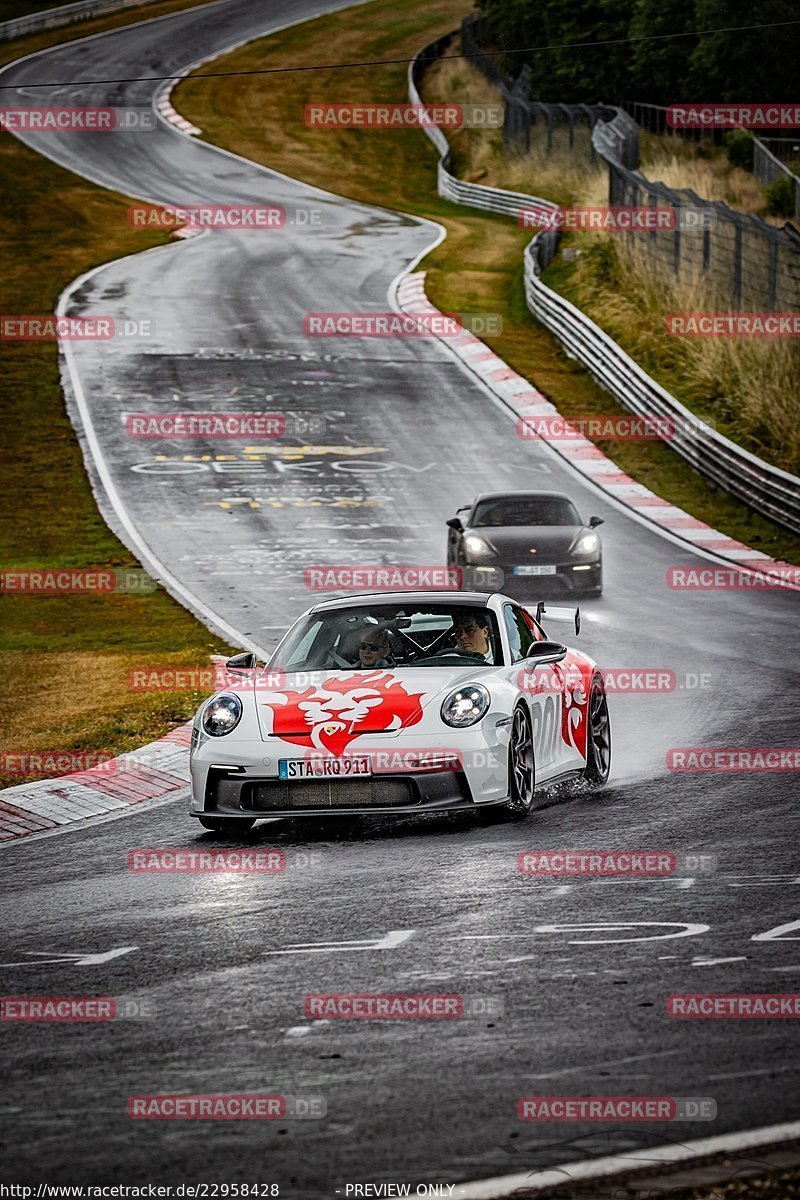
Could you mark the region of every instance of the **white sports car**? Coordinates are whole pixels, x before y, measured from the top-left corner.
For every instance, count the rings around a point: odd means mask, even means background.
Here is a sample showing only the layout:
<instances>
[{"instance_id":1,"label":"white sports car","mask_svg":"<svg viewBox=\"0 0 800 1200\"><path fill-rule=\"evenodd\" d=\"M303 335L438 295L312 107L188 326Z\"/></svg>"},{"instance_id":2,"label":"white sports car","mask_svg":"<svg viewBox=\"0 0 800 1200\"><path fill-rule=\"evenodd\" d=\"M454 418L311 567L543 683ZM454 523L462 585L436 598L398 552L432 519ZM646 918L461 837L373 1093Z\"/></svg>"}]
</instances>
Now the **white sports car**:
<instances>
[{"instance_id":1,"label":"white sports car","mask_svg":"<svg viewBox=\"0 0 800 1200\"><path fill-rule=\"evenodd\" d=\"M227 663L233 685L203 702L194 719L191 744L192 813L205 828L230 833L251 827L259 817L470 810L497 805L522 818L533 808L535 789L568 778L582 779L595 788L607 782L610 765L610 727L603 679L595 663L583 654L548 639L540 622L544 604L533 613L502 594L454 593L448 591L363 595L323 602L308 610L291 628L266 666L252 654L240 654ZM579 612L547 609L547 614L570 617L579 631Z\"/></svg>"}]
</instances>

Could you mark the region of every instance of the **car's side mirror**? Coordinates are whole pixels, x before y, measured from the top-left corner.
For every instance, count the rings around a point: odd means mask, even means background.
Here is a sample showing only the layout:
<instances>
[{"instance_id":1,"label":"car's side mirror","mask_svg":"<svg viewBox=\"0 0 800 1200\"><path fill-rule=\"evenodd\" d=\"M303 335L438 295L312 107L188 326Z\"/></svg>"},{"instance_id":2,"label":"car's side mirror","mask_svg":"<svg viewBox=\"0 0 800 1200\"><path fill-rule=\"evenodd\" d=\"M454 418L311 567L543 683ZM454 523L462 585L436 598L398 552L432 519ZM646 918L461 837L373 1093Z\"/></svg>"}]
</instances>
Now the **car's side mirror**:
<instances>
[{"instance_id":1,"label":"car's side mirror","mask_svg":"<svg viewBox=\"0 0 800 1200\"><path fill-rule=\"evenodd\" d=\"M447 520L446 525L450 528L455 530L458 532L463 532L463 525L461 519L457 517Z\"/></svg>"},{"instance_id":2,"label":"car's side mirror","mask_svg":"<svg viewBox=\"0 0 800 1200\"><path fill-rule=\"evenodd\" d=\"M604 523L604 519L597 516L591 516L588 523L588 528L594 528Z\"/></svg>"},{"instance_id":3,"label":"car's side mirror","mask_svg":"<svg viewBox=\"0 0 800 1200\"><path fill-rule=\"evenodd\" d=\"M253 652L243 652L230 658L226 663L226 670L236 673L244 673L257 667L258 663L257 655Z\"/></svg>"},{"instance_id":4,"label":"car's side mirror","mask_svg":"<svg viewBox=\"0 0 800 1200\"><path fill-rule=\"evenodd\" d=\"M555 641L543 640L541 641L533 642L526 656L526 661L531 661L533 665L542 665L562 661L567 653L567 647Z\"/></svg>"}]
</instances>

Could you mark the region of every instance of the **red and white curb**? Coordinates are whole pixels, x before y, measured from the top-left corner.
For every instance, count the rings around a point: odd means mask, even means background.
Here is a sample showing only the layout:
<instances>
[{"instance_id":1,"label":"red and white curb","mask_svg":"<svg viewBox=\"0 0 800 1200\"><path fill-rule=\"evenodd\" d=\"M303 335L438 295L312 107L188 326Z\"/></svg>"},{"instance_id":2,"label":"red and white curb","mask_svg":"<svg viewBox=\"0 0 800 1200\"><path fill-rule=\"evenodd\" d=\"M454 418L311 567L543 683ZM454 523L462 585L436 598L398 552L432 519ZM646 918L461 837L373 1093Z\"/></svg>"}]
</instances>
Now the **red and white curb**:
<instances>
[{"instance_id":1,"label":"red and white curb","mask_svg":"<svg viewBox=\"0 0 800 1200\"><path fill-rule=\"evenodd\" d=\"M0 844L36 833L46 832L90 818L129 808L144 801L160 798L185 787L189 779L188 752L191 734L191 723L186 723L158 740L85 771L11 787L0 791Z\"/></svg>"},{"instance_id":2,"label":"red and white curb","mask_svg":"<svg viewBox=\"0 0 800 1200\"><path fill-rule=\"evenodd\" d=\"M171 103L171 92L180 81L183 76L177 76L167 82L157 94L154 101L156 111L163 120L172 125L188 136L199 135L202 131L178 113Z\"/></svg>"},{"instance_id":3,"label":"red and white curb","mask_svg":"<svg viewBox=\"0 0 800 1200\"><path fill-rule=\"evenodd\" d=\"M744 570L775 571L781 575L783 586L794 588L792 580L798 577L798 567L777 561L711 527L687 512L663 499L625 473L595 445L567 422L561 422L569 437L553 439L538 435L530 440L545 442L577 471L615 500L667 532ZM482 341L471 333L464 331L455 337L440 338L502 403L520 418L559 417L558 408L526 379L512 369ZM397 302L402 312L433 315L441 313L428 299L425 292L425 271L407 274L398 285L396 293Z\"/></svg>"}]
</instances>

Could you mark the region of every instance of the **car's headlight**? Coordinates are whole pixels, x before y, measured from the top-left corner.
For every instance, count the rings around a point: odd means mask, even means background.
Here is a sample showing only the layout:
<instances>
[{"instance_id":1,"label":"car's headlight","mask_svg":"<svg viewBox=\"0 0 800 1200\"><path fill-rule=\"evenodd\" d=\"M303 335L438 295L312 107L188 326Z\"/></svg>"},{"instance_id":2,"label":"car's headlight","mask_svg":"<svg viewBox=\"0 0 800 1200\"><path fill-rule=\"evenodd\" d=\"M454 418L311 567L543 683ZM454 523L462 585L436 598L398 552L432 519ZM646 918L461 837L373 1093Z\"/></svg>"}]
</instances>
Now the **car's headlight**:
<instances>
[{"instance_id":1,"label":"car's headlight","mask_svg":"<svg viewBox=\"0 0 800 1200\"><path fill-rule=\"evenodd\" d=\"M482 556L492 556L494 552L485 540L478 536L474 535L467 535L464 540L465 549L471 554Z\"/></svg>"},{"instance_id":2,"label":"car's headlight","mask_svg":"<svg viewBox=\"0 0 800 1200\"><path fill-rule=\"evenodd\" d=\"M220 736L230 733L240 721L242 714L242 702L237 696L225 694L217 697L210 701L203 714L202 725L205 732L212 736Z\"/></svg>"},{"instance_id":3,"label":"car's headlight","mask_svg":"<svg viewBox=\"0 0 800 1200\"><path fill-rule=\"evenodd\" d=\"M599 548L599 538L597 534L593 533L586 533L579 538L574 547L575 553L584 554L594 553Z\"/></svg>"},{"instance_id":4,"label":"car's headlight","mask_svg":"<svg viewBox=\"0 0 800 1200\"><path fill-rule=\"evenodd\" d=\"M490 706L490 697L488 691L482 685L469 684L450 693L442 704L441 715L444 722L451 727L461 728L471 726L481 719Z\"/></svg>"}]
</instances>

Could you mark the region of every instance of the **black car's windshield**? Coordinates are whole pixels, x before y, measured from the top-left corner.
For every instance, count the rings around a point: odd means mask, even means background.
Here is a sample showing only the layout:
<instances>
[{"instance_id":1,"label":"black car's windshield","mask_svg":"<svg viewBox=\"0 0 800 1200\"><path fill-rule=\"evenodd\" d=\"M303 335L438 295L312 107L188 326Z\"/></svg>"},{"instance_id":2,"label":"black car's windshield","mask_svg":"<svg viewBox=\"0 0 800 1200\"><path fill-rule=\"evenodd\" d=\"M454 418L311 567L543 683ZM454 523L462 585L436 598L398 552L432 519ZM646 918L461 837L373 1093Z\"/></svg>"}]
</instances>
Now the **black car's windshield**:
<instances>
[{"instance_id":1,"label":"black car's windshield","mask_svg":"<svg viewBox=\"0 0 800 1200\"><path fill-rule=\"evenodd\" d=\"M480 605L398 603L386 605L350 606L311 614L298 623L268 665L268 670L297 671L344 669L358 670L436 666L491 666L503 663L502 651L495 614Z\"/></svg>"},{"instance_id":2,"label":"black car's windshield","mask_svg":"<svg viewBox=\"0 0 800 1200\"><path fill-rule=\"evenodd\" d=\"M569 500L556 497L506 497L506 498L482 501L477 504L470 523L472 527L555 526L580 526L581 522L578 512Z\"/></svg>"}]
</instances>

